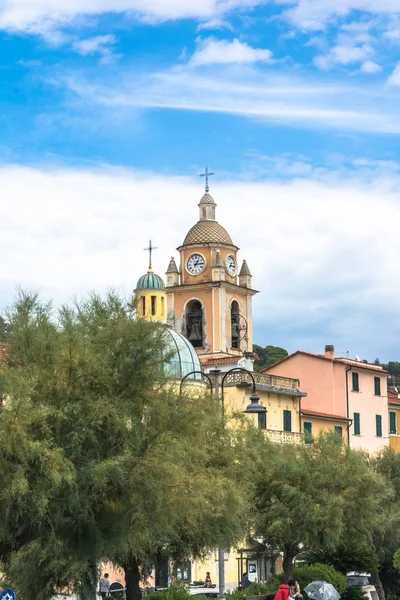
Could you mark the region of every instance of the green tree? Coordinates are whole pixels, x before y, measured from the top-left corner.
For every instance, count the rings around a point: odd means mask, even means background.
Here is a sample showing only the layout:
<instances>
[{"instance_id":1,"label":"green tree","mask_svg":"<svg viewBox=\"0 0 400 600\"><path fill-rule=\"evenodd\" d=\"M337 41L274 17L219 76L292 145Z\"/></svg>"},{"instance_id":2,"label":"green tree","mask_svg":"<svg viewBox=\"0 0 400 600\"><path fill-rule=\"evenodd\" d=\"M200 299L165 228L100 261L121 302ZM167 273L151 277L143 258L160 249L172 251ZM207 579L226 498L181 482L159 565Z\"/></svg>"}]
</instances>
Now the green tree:
<instances>
[{"instance_id":1,"label":"green tree","mask_svg":"<svg viewBox=\"0 0 400 600\"><path fill-rule=\"evenodd\" d=\"M264 537L266 542L284 553L283 565L286 581L292 577L293 560L300 550L335 549L340 545L345 534L357 535L360 541L372 543L373 527L380 517L382 499L387 494L384 480L372 470L365 455L343 446L339 437L334 435L322 435L309 446L284 446L273 448L266 444L259 449L259 459L255 496L255 527L258 534Z\"/></svg>"},{"instance_id":2,"label":"green tree","mask_svg":"<svg viewBox=\"0 0 400 600\"><path fill-rule=\"evenodd\" d=\"M283 348L273 346L269 346L263 347L257 345L253 345L253 352L257 354L259 358L255 359L254 366L255 370L258 371L269 366L287 356L288 356L288 352Z\"/></svg>"},{"instance_id":3,"label":"green tree","mask_svg":"<svg viewBox=\"0 0 400 600\"><path fill-rule=\"evenodd\" d=\"M85 588L85 597L94 599L93 568L101 560L111 560L127 569L128 600L139 597L140 566L164 552L174 556L201 555L205 550L219 544L228 546L242 534L246 515L245 491L237 485L246 455L240 436L223 427L219 403L200 389L190 392L187 386L182 399L175 385L165 378L163 366L171 357L165 345L165 329L158 324L136 319L133 305L111 293L104 299L94 295L79 304L56 311L41 302L36 295L22 294L9 314L10 330L6 361L0 373L0 392L4 401L0 430L0 472L4 485L0 491L0 553L4 572L16 586L24 600L39 597L46 600L60 587ZM38 565L46 565L37 577L29 577Z\"/></svg>"},{"instance_id":4,"label":"green tree","mask_svg":"<svg viewBox=\"0 0 400 600\"><path fill-rule=\"evenodd\" d=\"M8 325L4 318L0 316L0 342L5 342L7 337Z\"/></svg>"}]
</instances>

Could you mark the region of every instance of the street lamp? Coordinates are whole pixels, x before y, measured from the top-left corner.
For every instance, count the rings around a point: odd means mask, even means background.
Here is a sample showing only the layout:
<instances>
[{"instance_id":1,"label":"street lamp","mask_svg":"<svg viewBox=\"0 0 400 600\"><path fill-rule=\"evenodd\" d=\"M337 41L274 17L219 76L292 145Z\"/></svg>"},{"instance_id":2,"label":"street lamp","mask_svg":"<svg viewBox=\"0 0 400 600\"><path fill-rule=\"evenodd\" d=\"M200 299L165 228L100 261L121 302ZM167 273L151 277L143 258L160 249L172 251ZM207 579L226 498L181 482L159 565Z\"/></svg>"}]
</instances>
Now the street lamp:
<instances>
[{"instance_id":1,"label":"street lamp","mask_svg":"<svg viewBox=\"0 0 400 600\"><path fill-rule=\"evenodd\" d=\"M242 367L235 367L223 374L221 381L221 402L222 416L224 417L225 412L224 397L224 389L225 381L228 375L233 372L243 372L250 376L252 384L243 385L246 381L242 383L242 387L247 387L251 385L252 389L252 393L250 397L250 403L246 408L244 412L248 414L265 414L268 410L259 403L260 398L257 393L255 380L253 374L248 370ZM223 548L218 548L218 564L219 586L219 592L218 596L219 600L226 600L225 591L225 553ZM219 376L222 370L218 369L213 369L209 371L214 377L214 385L212 382L210 377L206 374L199 371L193 371L189 373L181 380L180 387L180 397L182 390L182 385L185 379L194 374L202 374L208 381L211 392L214 388L215 397L219 398Z\"/></svg>"}]
</instances>

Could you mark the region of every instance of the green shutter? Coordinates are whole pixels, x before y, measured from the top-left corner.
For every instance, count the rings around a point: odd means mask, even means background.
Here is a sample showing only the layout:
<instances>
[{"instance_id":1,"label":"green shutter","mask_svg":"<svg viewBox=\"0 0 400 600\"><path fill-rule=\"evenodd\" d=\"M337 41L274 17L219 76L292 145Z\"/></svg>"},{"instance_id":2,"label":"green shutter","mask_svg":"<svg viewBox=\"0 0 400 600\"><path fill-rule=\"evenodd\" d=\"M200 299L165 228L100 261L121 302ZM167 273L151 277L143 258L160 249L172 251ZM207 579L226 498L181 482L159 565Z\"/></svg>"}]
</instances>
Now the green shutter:
<instances>
[{"instance_id":1,"label":"green shutter","mask_svg":"<svg viewBox=\"0 0 400 600\"><path fill-rule=\"evenodd\" d=\"M380 377L374 377L374 394L378 396L382 395L381 394L381 382Z\"/></svg>"},{"instance_id":2,"label":"green shutter","mask_svg":"<svg viewBox=\"0 0 400 600\"><path fill-rule=\"evenodd\" d=\"M376 415L376 436L378 437L382 437L382 416L380 415Z\"/></svg>"},{"instance_id":3,"label":"green shutter","mask_svg":"<svg viewBox=\"0 0 400 600\"><path fill-rule=\"evenodd\" d=\"M266 429L267 424L266 423L267 416L266 411L265 412L259 413L258 414L258 427L261 429Z\"/></svg>"},{"instance_id":4,"label":"green shutter","mask_svg":"<svg viewBox=\"0 0 400 600\"><path fill-rule=\"evenodd\" d=\"M354 413L354 435L360 435L360 413Z\"/></svg>"},{"instance_id":5,"label":"green shutter","mask_svg":"<svg viewBox=\"0 0 400 600\"><path fill-rule=\"evenodd\" d=\"M352 391L358 392L359 390L359 377L358 373L353 372L352 375Z\"/></svg>"},{"instance_id":6,"label":"green shutter","mask_svg":"<svg viewBox=\"0 0 400 600\"><path fill-rule=\"evenodd\" d=\"M290 432L292 431L291 422L291 411L289 410L285 410L283 411L284 431L286 432Z\"/></svg>"},{"instance_id":7,"label":"green shutter","mask_svg":"<svg viewBox=\"0 0 400 600\"><path fill-rule=\"evenodd\" d=\"M307 444L311 444L312 442L312 423L310 422L304 422L303 424L303 428L305 436L305 443Z\"/></svg>"},{"instance_id":8,"label":"green shutter","mask_svg":"<svg viewBox=\"0 0 400 600\"><path fill-rule=\"evenodd\" d=\"M396 413L395 411L391 411L390 414L390 434L396 434L397 432Z\"/></svg>"},{"instance_id":9,"label":"green shutter","mask_svg":"<svg viewBox=\"0 0 400 600\"><path fill-rule=\"evenodd\" d=\"M335 434L340 435L338 436L342 437L343 430L342 426L335 426Z\"/></svg>"}]
</instances>

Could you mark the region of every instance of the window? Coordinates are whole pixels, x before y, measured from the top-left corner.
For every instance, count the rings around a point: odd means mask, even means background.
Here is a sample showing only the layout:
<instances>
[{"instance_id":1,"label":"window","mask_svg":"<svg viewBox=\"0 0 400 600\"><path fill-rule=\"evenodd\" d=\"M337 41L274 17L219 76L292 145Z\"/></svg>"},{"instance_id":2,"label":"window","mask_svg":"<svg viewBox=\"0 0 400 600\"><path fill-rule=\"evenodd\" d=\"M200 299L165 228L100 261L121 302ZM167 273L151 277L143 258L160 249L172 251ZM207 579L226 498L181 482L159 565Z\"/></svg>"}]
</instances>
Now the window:
<instances>
[{"instance_id":1,"label":"window","mask_svg":"<svg viewBox=\"0 0 400 600\"><path fill-rule=\"evenodd\" d=\"M343 431L343 430L342 426L335 426L334 431L335 429L335 434L340 435L338 436L342 437Z\"/></svg>"},{"instance_id":2,"label":"window","mask_svg":"<svg viewBox=\"0 0 400 600\"><path fill-rule=\"evenodd\" d=\"M164 318L165 316L165 301L164 297L161 297L161 317Z\"/></svg>"},{"instance_id":3,"label":"window","mask_svg":"<svg viewBox=\"0 0 400 600\"><path fill-rule=\"evenodd\" d=\"M186 310L186 337L191 343L194 347L202 347L203 343L203 311L201 303L197 300L193 300L188 303Z\"/></svg>"},{"instance_id":4,"label":"window","mask_svg":"<svg viewBox=\"0 0 400 600\"><path fill-rule=\"evenodd\" d=\"M146 304L144 295L141 299L142 307L142 316L145 316L146 314Z\"/></svg>"},{"instance_id":5,"label":"window","mask_svg":"<svg viewBox=\"0 0 400 600\"><path fill-rule=\"evenodd\" d=\"M312 442L312 423L310 422L304 422L303 424L303 428L305 436L305 443L307 444L311 444Z\"/></svg>"},{"instance_id":6,"label":"window","mask_svg":"<svg viewBox=\"0 0 400 600\"><path fill-rule=\"evenodd\" d=\"M231 344L232 348L240 348L240 322L239 324L240 319L239 306L237 301L233 301L231 305Z\"/></svg>"},{"instance_id":7,"label":"window","mask_svg":"<svg viewBox=\"0 0 400 600\"><path fill-rule=\"evenodd\" d=\"M357 392L359 392L359 374L354 372L352 374L352 391Z\"/></svg>"},{"instance_id":8,"label":"window","mask_svg":"<svg viewBox=\"0 0 400 600\"><path fill-rule=\"evenodd\" d=\"M151 296L151 315L154 316L156 315L156 296Z\"/></svg>"},{"instance_id":9,"label":"window","mask_svg":"<svg viewBox=\"0 0 400 600\"><path fill-rule=\"evenodd\" d=\"M360 413L354 413L353 419L354 427L354 435L360 435Z\"/></svg>"},{"instance_id":10,"label":"window","mask_svg":"<svg viewBox=\"0 0 400 600\"><path fill-rule=\"evenodd\" d=\"M290 432L292 431L291 422L291 411L289 410L284 410L283 413L283 428L285 432Z\"/></svg>"},{"instance_id":11,"label":"window","mask_svg":"<svg viewBox=\"0 0 400 600\"><path fill-rule=\"evenodd\" d=\"M381 382L380 377L374 377L374 394L378 396L382 395L381 394Z\"/></svg>"},{"instance_id":12,"label":"window","mask_svg":"<svg viewBox=\"0 0 400 600\"><path fill-rule=\"evenodd\" d=\"M389 415L390 417L390 434L395 434L397 433L396 412L394 411L390 411Z\"/></svg>"},{"instance_id":13,"label":"window","mask_svg":"<svg viewBox=\"0 0 400 600\"><path fill-rule=\"evenodd\" d=\"M376 436L378 437L382 437L382 416L380 415L376 415Z\"/></svg>"},{"instance_id":14,"label":"window","mask_svg":"<svg viewBox=\"0 0 400 600\"><path fill-rule=\"evenodd\" d=\"M266 429L267 425L267 413L265 412L261 412L263 413L258 413L258 427L261 429Z\"/></svg>"}]
</instances>

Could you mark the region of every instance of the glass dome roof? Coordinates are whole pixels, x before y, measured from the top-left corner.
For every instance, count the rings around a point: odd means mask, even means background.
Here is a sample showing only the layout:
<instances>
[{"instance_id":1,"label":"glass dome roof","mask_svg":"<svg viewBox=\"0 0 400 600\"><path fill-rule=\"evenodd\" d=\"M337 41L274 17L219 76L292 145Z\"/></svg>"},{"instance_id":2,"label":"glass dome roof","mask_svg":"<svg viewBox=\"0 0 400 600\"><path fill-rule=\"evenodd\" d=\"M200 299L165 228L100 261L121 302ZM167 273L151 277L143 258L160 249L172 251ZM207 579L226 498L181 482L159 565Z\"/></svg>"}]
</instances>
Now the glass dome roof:
<instances>
[{"instance_id":1,"label":"glass dome roof","mask_svg":"<svg viewBox=\"0 0 400 600\"><path fill-rule=\"evenodd\" d=\"M188 340L182 335L178 333L168 326L165 326L165 334L167 345L167 352L173 354L172 358L165 364L165 372L167 376L178 379L181 379L193 371L201 371L201 365L197 354L194 348ZM202 375L198 373L187 378L202 381Z\"/></svg>"}]
</instances>

